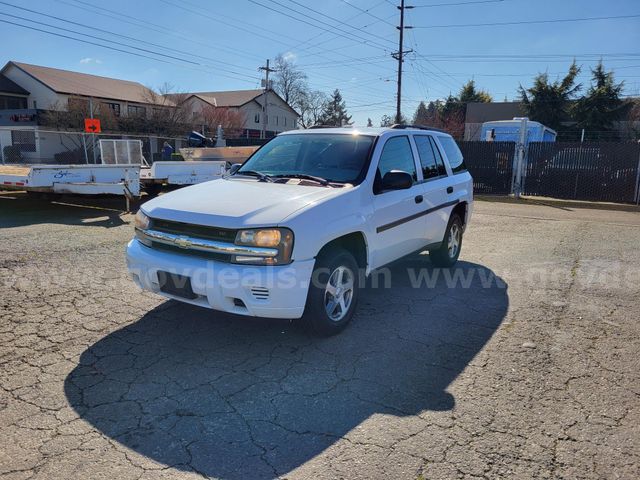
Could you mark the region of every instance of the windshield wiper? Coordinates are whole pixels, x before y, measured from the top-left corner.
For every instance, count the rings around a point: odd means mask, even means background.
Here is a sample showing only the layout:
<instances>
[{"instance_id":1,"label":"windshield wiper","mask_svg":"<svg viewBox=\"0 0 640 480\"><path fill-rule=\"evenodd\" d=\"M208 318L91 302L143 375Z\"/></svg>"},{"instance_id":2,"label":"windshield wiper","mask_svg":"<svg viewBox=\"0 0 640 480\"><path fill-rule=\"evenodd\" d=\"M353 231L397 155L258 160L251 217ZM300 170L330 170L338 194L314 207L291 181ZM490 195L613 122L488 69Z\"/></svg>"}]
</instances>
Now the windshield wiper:
<instances>
[{"instance_id":1,"label":"windshield wiper","mask_svg":"<svg viewBox=\"0 0 640 480\"><path fill-rule=\"evenodd\" d=\"M256 177L261 181L268 182L272 182L274 181L272 176L265 174L261 172L250 170L246 170L248 171L238 171L237 170L236 175L241 175L252 176Z\"/></svg>"},{"instance_id":2,"label":"windshield wiper","mask_svg":"<svg viewBox=\"0 0 640 480\"><path fill-rule=\"evenodd\" d=\"M322 177L304 174L280 174L272 176L275 178L292 178L310 180L314 181L321 184L325 186L329 185L329 180Z\"/></svg>"}]
</instances>

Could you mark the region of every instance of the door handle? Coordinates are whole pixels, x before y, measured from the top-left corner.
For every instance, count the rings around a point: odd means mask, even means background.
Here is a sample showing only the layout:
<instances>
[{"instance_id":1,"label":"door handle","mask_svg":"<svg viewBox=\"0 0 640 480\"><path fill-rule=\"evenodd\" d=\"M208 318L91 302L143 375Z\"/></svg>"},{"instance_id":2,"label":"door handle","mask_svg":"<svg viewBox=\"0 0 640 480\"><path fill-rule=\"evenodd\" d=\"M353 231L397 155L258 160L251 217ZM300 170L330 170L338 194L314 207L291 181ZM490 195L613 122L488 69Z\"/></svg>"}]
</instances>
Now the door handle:
<instances>
[{"instance_id":1,"label":"door handle","mask_svg":"<svg viewBox=\"0 0 640 480\"><path fill-rule=\"evenodd\" d=\"M446 192L447 190L447 194L452 194L454 190L455 189L451 186L449 186L448 188L447 186Z\"/></svg>"},{"instance_id":2,"label":"door handle","mask_svg":"<svg viewBox=\"0 0 640 480\"><path fill-rule=\"evenodd\" d=\"M416 203L418 204L423 202L423 196L421 195L419 195L414 198L415 202Z\"/></svg>"}]
</instances>

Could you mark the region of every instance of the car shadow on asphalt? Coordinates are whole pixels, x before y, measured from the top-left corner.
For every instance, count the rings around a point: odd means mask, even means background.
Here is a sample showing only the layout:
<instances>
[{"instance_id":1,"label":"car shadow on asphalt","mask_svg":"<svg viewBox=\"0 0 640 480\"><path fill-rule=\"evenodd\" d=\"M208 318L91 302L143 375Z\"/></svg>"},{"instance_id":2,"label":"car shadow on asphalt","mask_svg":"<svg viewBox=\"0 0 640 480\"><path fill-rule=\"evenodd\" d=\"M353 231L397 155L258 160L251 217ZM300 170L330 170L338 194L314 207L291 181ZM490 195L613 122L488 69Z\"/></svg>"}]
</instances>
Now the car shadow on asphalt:
<instances>
[{"instance_id":1,"label":"car shadow on asphalt","mask_svg":"<svg viewBox=\"0 0 640 480\"><path fill-rule=\"evenodd\" d=\"M86 197L66 195L49 195L47 199L33 197L25 192L11 192L5 191L0 193L0 210L3 214L0 218L0 228L17 227L45 223L111 228L120 226L126 223L122 217L125 202L123 198L111 196L96 196Z\"/></svg>"},{"instance_id":2,"label":"car shadow on asphalt","mask_svg":"<svg viewBox=\"0 0 640 480\"><path fill-rule=\"evenodd\" d=\"M405 417L428 411L447 411L465 399L455 398L446 390L487 343L506 315L508 304L507 286L486 267L462 261L451 271L434 269L425 256L413 255L388 268L389 284L379 274L377 287L372 280L362 291L358 313L353 324L338 336L319 339L307 334L297 323L239 317L168 301L143 316L140 320L110 334L88 348L65 382L65 394L76 412L100 432L156 462L182 470L196 471L208 477L235 478L272 478L283 475L312 459L343 437L349 437L368 419L382 415ZM424 283L416 289L415 282L422 271Z\"/></svg>"}]
</instances>

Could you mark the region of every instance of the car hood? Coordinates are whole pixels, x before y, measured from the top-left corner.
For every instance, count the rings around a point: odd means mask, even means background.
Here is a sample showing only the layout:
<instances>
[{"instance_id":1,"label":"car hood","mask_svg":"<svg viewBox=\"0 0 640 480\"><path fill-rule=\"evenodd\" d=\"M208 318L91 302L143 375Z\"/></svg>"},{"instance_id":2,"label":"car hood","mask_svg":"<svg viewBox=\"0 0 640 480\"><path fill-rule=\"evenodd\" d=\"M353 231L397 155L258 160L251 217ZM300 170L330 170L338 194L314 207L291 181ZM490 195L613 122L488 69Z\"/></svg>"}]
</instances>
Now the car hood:
<instances>
[{"instance_id":1,"label":"car hood","mask_svg":"<svg viewBox=\"0 0 640 480\"><path fill-rule=\"evenodd\" d=\"M350 189L349 187L337 188L308 185L299 185L291 183L274 183L262 182L252 179L220 179L177 190L160 196L142 205L142 210L151 217L180 222L225 228L237 228L257 226L276 226L286 218L298 210L310 205L341 194Z\"/></svg>"}]
</instances>

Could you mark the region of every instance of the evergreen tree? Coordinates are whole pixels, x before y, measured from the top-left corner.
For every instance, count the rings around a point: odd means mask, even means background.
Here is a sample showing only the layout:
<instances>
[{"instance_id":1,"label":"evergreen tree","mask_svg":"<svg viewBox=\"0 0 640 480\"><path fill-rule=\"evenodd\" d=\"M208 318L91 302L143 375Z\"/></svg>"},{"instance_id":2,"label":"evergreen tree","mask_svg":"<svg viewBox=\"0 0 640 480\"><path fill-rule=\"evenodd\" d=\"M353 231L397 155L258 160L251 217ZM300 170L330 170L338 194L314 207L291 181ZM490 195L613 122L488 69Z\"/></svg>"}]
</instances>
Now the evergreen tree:
<instances>
[{"instance_id":1,"label":"evergreen tree","mask_svg":"<svg viewBox=\"0 0 640 480\"><path fill-rule=\"evenodd\" d=\"M322 114L318 124L330 126L338 126L349 125L352 117L346 113L346 105L338 89L336 89L327 102L322 113Z\"/></svg>"},{"instance_id":2,"label":"evergreen tree","mask_svg":"<svg viewBox=\"0 0 640 480\"><path fill-rule=\"evenodd\" d=\"M529 118L539 122L557 131L561 129L563 122L570 118L570 109L571 102L575 96L581 89L581 85L575 83L580 70L574 61L565 77L561 80L557 80L551 83L546 72L535 77L533 86L527 90L520 86L519 91L524 111Z\"/></svg>"},{"instance_id":3,"label":"evergreen tree","mask_svg":"<svg viewBox=\"0 0 640 480\"><path fill-rule=\"evenodd\" d=\"M373 123L370 117L369 119L368 117L367 122L367 127L373 127Z\"/></svg>"},{"instance_id":4,"label":"evergreen tree","mask_svg":"<svg viewBox=\"0 0 640 480\"><path fill-rule=\"evenodd\" d=\"M611 138L614 127L614 122L622 120L629 109L629 105L621 97L625 82L615 83L613 70L607 73L601 61L592 71L592 83L586 95L576 103L573 113L574 118L577 122L576 128L585 130L589 139Z\"/></svg>"},{"instance_id":5,"label":"evergreen tree","mask_svg":"<svg viewBox=\"0 0 640 480\"><path fill-rule=\"evenodd\" d=\"M489 103L493 101L492 96L487 92L483 90L477 90L475 84L475 80L469 80L462 88L460 92L458 100L463 103Z\"/></svg>"},{"instance_id":6,"label":"evergreen tree","mask_svg":"<svg viewBox=\"0 0 640 480\"><path fill-rule=\"evenodd\" d=\"M413 124L418 125L429 125L429 113L425 104L424 101L421 101L418 106L414 115L413 120Z\"/></svg>"}]
</instances>

